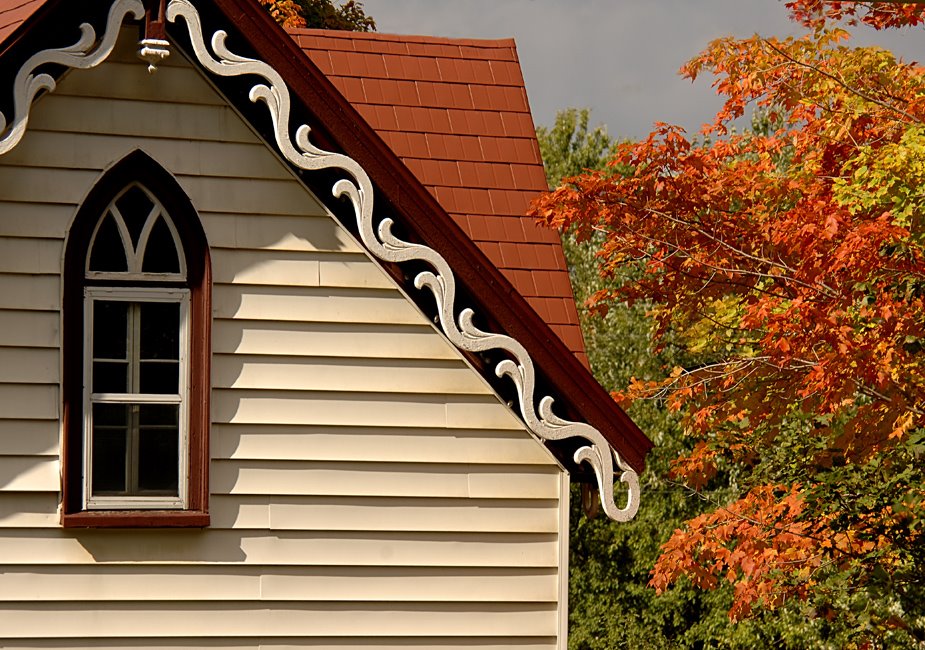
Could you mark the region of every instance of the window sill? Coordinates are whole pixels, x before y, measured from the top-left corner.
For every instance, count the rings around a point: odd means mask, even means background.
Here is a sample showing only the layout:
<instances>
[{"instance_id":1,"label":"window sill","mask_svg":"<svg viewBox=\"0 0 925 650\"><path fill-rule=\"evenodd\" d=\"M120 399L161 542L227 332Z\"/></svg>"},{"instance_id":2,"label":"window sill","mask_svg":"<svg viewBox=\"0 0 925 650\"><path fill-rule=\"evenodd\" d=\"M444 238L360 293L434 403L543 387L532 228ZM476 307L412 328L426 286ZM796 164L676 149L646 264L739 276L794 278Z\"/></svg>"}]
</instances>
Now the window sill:
<instances>
[{"instance_id":1,"label":"window sill","mask_svg":"<svg viewBox=\"0 0 925 650\"><path fill-rule=\"evenodd\" d=\"M62 515L62 527L67 528L203 528L209 526L210 516L208 512L198 511L158 510L146 510L144 511L86 511Z\"/></svg>"}]
</instances>

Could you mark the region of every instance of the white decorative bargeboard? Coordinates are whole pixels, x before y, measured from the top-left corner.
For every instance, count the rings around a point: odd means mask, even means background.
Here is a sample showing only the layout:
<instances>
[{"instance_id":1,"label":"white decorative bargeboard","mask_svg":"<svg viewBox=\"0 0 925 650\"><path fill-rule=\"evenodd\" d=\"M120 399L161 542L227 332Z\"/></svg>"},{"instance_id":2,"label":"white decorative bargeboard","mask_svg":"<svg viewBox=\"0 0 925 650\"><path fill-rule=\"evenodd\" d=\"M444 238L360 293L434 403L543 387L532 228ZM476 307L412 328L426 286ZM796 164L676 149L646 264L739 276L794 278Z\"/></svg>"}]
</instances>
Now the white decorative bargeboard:
<instances>
[{"instance_id":1,"label":"white decorative bargeboard","mask_svg":"<svg viewBox=\"0 0 925 650\"><path fill-rule=\"evenodd\" d=\"M446 260L430 247L401 240L392 233L393 220L385 217L376 224L373 215L373 188L371 180L358 163L344 155L321 150L310 142L310 126L300 125L292 138L290 132L290 93L280 74L266 63L234 54L225 46L226 31L215 31L210 40L211 50L206 44L199 14L191 0L169 0L166 19L175 24L180 18L186 24L196 60L210 73L227 78L251 74L265 80L253 86L248 95L252 102L262 101L267 107L272 121L276 148L289 163L302 170L340 169L353 179L337 181L331 190L335 197L348 199L353 207L361 242L374 257L389 263L425 262L432 270L420 272L413 281L416 288L429 290L435 299L440 328L449 341L461 350L473 353L501 351L508 357L496 364L494 371L499 378L508 378L515 385L520 416L533 434L545 442L577 438L585 441L572 456L576 463L587 462L593 469L598 483L603 511L613 520L626 522L638 511L640 492L639 476L617 453L598 430L588 424L566 420L554 414L552 396L536 397L536 367L524 346L510 336L483 331L473 324L474 311L468 307L456 313L456 277ZM141 0L115 0L110 8L104 34L98 40L92 26L83 23L79 40L70 47L43 50L30 57L15 76L13 91L14 118L8 123L0 113L0 155L12 150L25 134L32 102L41 91L54 91L55 81L49 74L36 72L42 65L53 64L86 70L100 64L111 54L121 25L130 14L136 21L145 17ZM152 67L167 55L167 42L142 43L141 54ZM628 499L622 508L616 504L614 494L616 469Z\"/></svg>"}]
</instances>

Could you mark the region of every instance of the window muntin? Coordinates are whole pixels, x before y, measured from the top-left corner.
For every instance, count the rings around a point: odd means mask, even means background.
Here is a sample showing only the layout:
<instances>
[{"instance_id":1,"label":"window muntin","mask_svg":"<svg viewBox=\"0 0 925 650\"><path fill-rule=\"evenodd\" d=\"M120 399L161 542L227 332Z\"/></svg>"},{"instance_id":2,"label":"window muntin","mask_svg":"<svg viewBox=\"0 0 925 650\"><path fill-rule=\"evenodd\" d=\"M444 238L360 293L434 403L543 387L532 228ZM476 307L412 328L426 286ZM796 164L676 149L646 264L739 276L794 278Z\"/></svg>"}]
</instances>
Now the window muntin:
<instances>
[{"instance_id":1,"label":"window muntin","mask_svg":"<svg viewBox=\"0 0 925 650\"><path fill-rule=\"evenodd\" d=\"M144 151L136 149L108 168L89 191L68 230L64 259L62 322L62 400L63 438L62 525L69 528L208 527L211 329L211 267L208 241L195 207L174 176ZM137 383L131 387L127 303L156 303L144 309L184 309L185 340L181 347L177 330L177 350L185 350L185 361L170 359L146 342L136 357ZM87 325L89 302L99 303L100 312L92 331ZM100 400L94 406L89 396L94 393L123 395L124 402ZM88 507L88 493L123 500ZM97 456L97 476L95 488L87 468L89 454ZM181 406L151 398L147 395L181 395ZM96 452L92 448L90 417L97 423ZM153 299L150 290L179 293ZM128 391L143 397L132 406ZM117 340L112 337L113 330L123 333ZM185 505L178 505L185 489ZM171 502L161 508L156 500ZM94 371L98 387L93 388Z\"/></svg>"},{"instance_id":2,"label":"window muntin","mask_svg":"<svg viewBox=\"0 0 925 650\"><path fill-rule=\"evenodd\" d=\"M185 508L187 504L188 410L189 290L154 287L124 288L86 287L85 292L85 326L86 340L84 432L84 502L87 509L158 509Z\"/></svg>"},{"instance_id":3,"label":"window muntin","mask_svg":"<svg viewBox=\"0 0 925 650\"><path fill-rule=\"evenodd\" d=\"M160 202L139 183L131 183L118 193L102 213L92 231L85 266L84 311L83 506L89 510L138 509L182 509L187 507L189 309L191 296L186 284L186 264L176 227Z\"/></svg>"},{"instance_id":4,"label":"window muntin","mask_svg":"<svg viewBox=\"0 0 925 650\"><path fill-rule=\"evenodd\" d=\"M91 239L90 250L86 260L86 278L90 280L115 280L186 281L186 266L178 233L172 220L158 200L138 183L133 183L120 192L110 204L95 226Z\"/></svg>"}]
</instances>

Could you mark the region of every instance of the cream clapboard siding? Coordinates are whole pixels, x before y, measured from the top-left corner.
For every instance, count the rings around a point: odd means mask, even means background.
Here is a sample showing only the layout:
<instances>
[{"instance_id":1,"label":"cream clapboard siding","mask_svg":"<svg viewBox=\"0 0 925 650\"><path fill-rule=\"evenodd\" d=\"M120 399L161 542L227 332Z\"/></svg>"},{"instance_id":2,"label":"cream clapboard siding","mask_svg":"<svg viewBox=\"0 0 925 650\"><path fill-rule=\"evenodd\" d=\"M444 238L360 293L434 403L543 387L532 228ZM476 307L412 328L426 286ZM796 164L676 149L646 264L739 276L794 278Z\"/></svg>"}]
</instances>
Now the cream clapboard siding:
<instances>
[{"instance_id":1,"label":"cream clapboard siding","mask_svg":"<svg viewBox=\"0 0 925 650\"><path fill-rule=\"evenodd\" d=\"M175 53L155 76L148 76L126 39L110 61L91 71L74 71L34 107L29 131L18 148L0 160L0 648L304 648L552 648L562 641L559 600L564 531L560 503L567 477L478 377L187 62ZM60 275L66 229L78 205L102 170L139 146L175 174L201 215L212 249L214 288L211 504L213 526L206 530L62 530L58 524Z\"/></svg>"}]
</instances>

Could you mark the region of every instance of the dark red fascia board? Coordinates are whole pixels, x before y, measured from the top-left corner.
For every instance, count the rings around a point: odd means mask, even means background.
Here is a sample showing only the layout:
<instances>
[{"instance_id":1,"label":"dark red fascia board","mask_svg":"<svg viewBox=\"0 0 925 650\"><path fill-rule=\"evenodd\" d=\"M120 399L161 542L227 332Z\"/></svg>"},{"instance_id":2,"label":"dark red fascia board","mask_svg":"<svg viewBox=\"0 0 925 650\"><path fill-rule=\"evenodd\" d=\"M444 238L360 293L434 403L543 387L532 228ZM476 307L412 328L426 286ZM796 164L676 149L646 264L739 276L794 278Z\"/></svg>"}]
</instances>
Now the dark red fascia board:
<instances>
[{"instance_id":1,"label":"dark red fascia board","mask_svg":"<svg viewBox=\"0 0 925 650\"><path fill-rule=\"evenodd\" d=\"M332 143L361 166L374 182L379 203L383 200L400 215L403 227L444 257L463 286L501 331L519 341L527 350L540 372L570 409L601 432L627 462L639 472L643 471L645 456L653 445L493 264L485 256L377 134L283 29L253 0L212 0L213 5L253 48L254 54L281 74L293 96L318 123L312 125L318 143ZM61 5L70 4L62 0L51 0L12 34L0 50L4 51Z\"/></svg>"},{"instance_id":2,"label":"dark red fascia board","mask_svg":"<svg viewBox=\"0 0 925 650\"><path fill-rule=\"evenodd\" d=\"M301 50L294 40L251 0L214 0L214 4L248 41L259 57L280 73L292 92L320 122L330 139L367 172L381 197L401 214L404 225L445 258L461 282L504 332L523 344L540 370L564 399L593 426L600 430L626 461L639 471L643 469L645 455L653 445L498 270L487 258L319 69Z\"/></svg>"}]
</instances>

